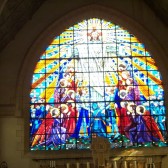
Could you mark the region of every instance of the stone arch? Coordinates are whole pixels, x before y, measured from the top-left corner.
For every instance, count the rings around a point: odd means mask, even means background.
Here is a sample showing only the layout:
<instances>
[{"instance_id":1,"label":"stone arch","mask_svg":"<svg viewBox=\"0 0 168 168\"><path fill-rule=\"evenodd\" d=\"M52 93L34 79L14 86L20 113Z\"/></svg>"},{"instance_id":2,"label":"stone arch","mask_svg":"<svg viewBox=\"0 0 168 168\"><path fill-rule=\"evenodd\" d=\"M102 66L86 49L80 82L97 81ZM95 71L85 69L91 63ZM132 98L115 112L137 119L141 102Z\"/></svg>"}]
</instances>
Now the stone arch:
<instances>
[{"instance_id":1,"label":"stone arch","mask_svg":"<svg viewBox=\"0 0 168 168\"><path fill-rule=\"evenodd\" d=\"M150 33L137 23L135 21L116 10L107 7L96 5L89 5L76 10L71 12L55 22L44 31L41 35L32 45L32 46L28 52L24 63L20 77L18 88L18 95L21 94L23 99L21 100L17 99L19 105L19 109L21 110L18 114L18 115L22 115L22 110L24 115L28 109L29 98L28 96L31 76L32 76L34 67L38 59L37 55L40 56L40 55L44 50L54 36L58 35L66 28L83 19L86 19L92 17L99 17L107 20L111 20L117 24L124 26L127 29L131 32L133 32L140 40L146 44L149 50L154 56L154 57L158 64L159 69L163 77L163 80L166 82L167 78L164 74L165 70L163 66L160 66L163 64L164 60L165 54L161 47ZM159 59L158 54L162 56L163 60ZM82 15L77 15L78 13L82 13ZM27 65L30 65L28 69L27 70ZM66 23L65 20L69 20ZM165 91L166 89L167 85L166 87L165 85Z\"/></svg>"}]
</instances>

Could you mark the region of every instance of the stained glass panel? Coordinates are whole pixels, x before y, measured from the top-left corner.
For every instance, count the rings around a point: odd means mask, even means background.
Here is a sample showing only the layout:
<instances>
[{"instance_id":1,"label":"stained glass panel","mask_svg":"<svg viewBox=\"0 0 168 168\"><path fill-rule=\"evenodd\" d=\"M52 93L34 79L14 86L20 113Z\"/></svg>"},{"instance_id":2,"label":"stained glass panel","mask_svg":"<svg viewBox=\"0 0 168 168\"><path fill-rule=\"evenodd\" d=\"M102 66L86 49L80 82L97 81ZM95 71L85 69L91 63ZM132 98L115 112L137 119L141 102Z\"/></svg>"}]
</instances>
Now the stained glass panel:
<instances>
[{"instance_id":1,"label":"stained glass panel","mask_svg":"<svg viewBox=\"0 0 168 168\"><path fill-rule=\"evenodd\" d=\"M164 92L161 75L155 62L151 55L147 50L144 44L139 41L134 35L129 33L126 29L111 22L96 18L92 18L76 24L67 29L54 39L41 56L35 67L32 82L30 96L30 150L58 150L81 149L89 149L93 138L98 136L107 138L111 145L111 148L145 147L160 146L167 146L167 134L164 99Z\"/></svg>"}]
</instances>

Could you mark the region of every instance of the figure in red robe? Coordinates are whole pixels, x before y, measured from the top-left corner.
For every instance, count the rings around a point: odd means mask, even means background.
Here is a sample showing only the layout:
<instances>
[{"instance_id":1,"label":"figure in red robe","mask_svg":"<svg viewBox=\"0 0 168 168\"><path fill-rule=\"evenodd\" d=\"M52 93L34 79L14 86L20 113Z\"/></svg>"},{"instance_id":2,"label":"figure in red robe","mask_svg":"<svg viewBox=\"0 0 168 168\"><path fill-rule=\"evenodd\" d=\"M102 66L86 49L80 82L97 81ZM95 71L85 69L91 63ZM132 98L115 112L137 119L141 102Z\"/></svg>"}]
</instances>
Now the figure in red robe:
<instances>
[{"instance_id":1,"label":"figure in red robe","mask_svg":"<svg viewBox=\"0 0 168 168\"><path fill-rule=\"evenodd\" d=\"M126 136L128 139L127 131L126 133L127 127L128 127L130 126L132 121L131 120L131 115L128 114L127 109L127 102L121 102L120 105L121 103L121 108L119 112L119 116L118 123L119 132L123 135L127 135Z\"/></svg>"},{"instance_id":2,"label":"figure in red robe","mask_svg":"<svg viewBox=\"0 0 168 168\"><path fill-rule=\"evenodd\" d=\"M71 99L71 101L69 100L67 104L62 104L61 110L64 116L63 123L63 127L66 129L67 137L71 136L74 132L76 125L76 120L75 116L76 118L77 113L74 102Z\"/></svg>"},{"instance_id":3,"label":"figure in red robe","mask_svg":"<svg viewBox=\"0 0 168 168\"><path fill-rule=\"evenodd\" d=\"M32 143L32 146L36 146L34 145L45 143L45 140L50 138L50 137L52 130L56 129L54 130L59 129L60 131L60 127L59 126L61 125L57 125L55 128L54 120L56 120L56 116L57 118L60 113L58 108L54 108L50 107L49 110L48 114L46 115L46 119L43 119L43 120L36 133L35 132L35 136ZM58 121L57 124L60 124Z\"/></svg>"}]
</instances>

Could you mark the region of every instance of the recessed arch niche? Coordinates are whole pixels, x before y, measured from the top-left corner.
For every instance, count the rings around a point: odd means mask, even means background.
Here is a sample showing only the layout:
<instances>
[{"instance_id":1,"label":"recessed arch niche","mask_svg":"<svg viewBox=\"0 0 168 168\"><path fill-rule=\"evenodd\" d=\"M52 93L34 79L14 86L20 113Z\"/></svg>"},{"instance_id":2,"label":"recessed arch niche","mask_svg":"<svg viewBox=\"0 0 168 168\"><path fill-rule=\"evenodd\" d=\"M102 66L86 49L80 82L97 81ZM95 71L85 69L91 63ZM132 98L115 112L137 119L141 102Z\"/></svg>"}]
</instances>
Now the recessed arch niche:
<instances>
[{"instance_id":1,"label":"recessed arch niche","mask_svg":"<svg viewBox=\"0 0 168 168\"><path fill-rule=\"evenodd\" d=\"M150 40L151 39L153 38L150 34L146 33L148 32L140 26L129 18L126 17L117 11L113 10L111 11L106 9L110 9L98 6L93 5L93 6L83 8L84 13L82 17L80 17L76 16L76 20L74 14L78 12L77 11L73 12L66 16L62 19L61 19L56 22L45 31L42 34L32 46L28 53L27 57L26 59L33 63L30 67L28 76L26 80L28 81L32 78L33 70L38 60L36 54L40 55L40 59L44 59L41 57L42 55L45 51L46 43L49 44L55 36L53 35L55 34L57 38L66 28L68 28L67 23L69 27L78 23L83 20L87 20L90 18L102 18L106 21L111 23L117 26L117 25L130 33L135 32L136 36L142 43L142 39L145 39L144 34L148 36ZM28 105L30 101L28 103L28 96L24 101L24 106L26 103L26 107L23 108L27 110L26 111L31 107ZM146 48L152 49L151 44L147 42L148 47ZM27 87L26 86L23 90L29 91L31 90ZM129 31L135 29L136 25L139 31ZM54 30L59 24L62 26L58 27L57 32ZM66 19L69 20L66 24L62 21ZM133 26L134 24L134 28L131 28L131 27L128 23L132 23ZM89 11L86 15L86 9L90 9L90 13ZM70 15L74 17L74 19L69 19ZM30 54L35 56L34 58L30 58ZM161 65L158 60L157 56L155 60L157 60L158 61L158 65ZM154 55L158 51L153 50ZM153 40L153 44L155 47L155 40ZM147 52L149 53L148 57L150 57L151 52ZM160 71L161 70L162 72L162 68L158 66ZM139 32L142 35L137 36ZM127 24L121 24L126 22L127 20ZM164 53L161 52L163 56L164 58ZM87 15L90 15L94 17L90 17ZM120 19L119 18L119 16L123 16ZM95 10L91 11L91 8ZM113 19L111 16L109 15L113 15ZM38 104L37 102L33 105ZM49 34L50 30L51 32L49 36ZM27 144L29 144L26 139ZM100 17L95 17L95 16L99 16ZM26 67L24 66L23 70ZM106 14L102 14L106 12ZM37 46L39 46L38 50ZM124 27L121 26L125 25L124 26ZM157 50L160 51L160 49ZM115 32L116 34L116 29Z\"/></svg>"},{"instance_id":2,"label":"recessed arch niche","mask_svg":"<svg viewBox=\"0 0 168 168\"><path fill-rule=\"evenodd\" d=\"M149 146L147 147L158 146L166 146L166 124L164 100L164 93L162 79L154 60L143 43L140 42L134 35L130 33L124 28L112 22L97 18L91 18L80 22L68 28L58 36L56 36L41 56L34 70L32 81L30 96L30 139L31 150L58 150L81 149L89 149L93 138L100 136L108 139L111 144L111 148Z\"/></svg>"}]
</instances>

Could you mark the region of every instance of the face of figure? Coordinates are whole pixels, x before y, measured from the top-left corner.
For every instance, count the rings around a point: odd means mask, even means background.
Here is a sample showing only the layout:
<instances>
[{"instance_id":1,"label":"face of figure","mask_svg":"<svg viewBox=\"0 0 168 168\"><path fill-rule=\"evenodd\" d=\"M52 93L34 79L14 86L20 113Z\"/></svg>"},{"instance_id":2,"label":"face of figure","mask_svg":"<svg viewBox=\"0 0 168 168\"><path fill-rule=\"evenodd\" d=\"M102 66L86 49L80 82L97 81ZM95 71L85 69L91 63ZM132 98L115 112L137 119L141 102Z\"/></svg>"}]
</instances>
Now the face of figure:
<instances>
[{"instance_id":1,"label":"face of figure","mask_svg":"<svg viewBox=\"0 0 168 168\"><path fill-rule=\"evenodd\" d=\"M38 111L40 109L40 105L37 105L36 108Z\"/></svg>"},{"instance_id":2,"label":"face of figure","mask_svg":"<svg viewBox=\"0 0 168 168\"><path fill-rule=\"evenodd\" d=\"M113 85L112 88L111 86L109 90L110 94L113 94L115 89L115 87Z\"/></svg>"},{"instance_id":3,"label":"face of figure","mask_svg":"<svg viewBox=\"0 0 168 168\"><path fill-rule=\"evenodd\" d=\"M131 113L135 113L136 107L137 106L133 103L129 103L127 107L127 110Z\"/></svg>"},{"instance_id":4,"label":"face of figure","mask_svg":"<svg viewBox=\"0 0 168 168\"><path fill-rule=\"evenodd\" d=\"M110 103L111 110L112 109L116 108L115 107L115 104L114 103Z\"/></svg>"},{"instance_id":5,"label":"face of figure","mask_svg":"<svg viewBox=\"0 0 168 168\"><path fill-rule=\"evenodd\" d=\"M66 93L68 94L70 98L75 99L75 94L74 90L70 90Z\"/></svg>"},{"instance_id":6,"label":"face of figure","mask_svg":"<svg viewBox=\"0 0 168 168\"><path fill-rule=\"evenodd\" d=\"M67 85L67 81L65 79L61 79L60 82L60 86L62 87L66 87Z\"/></svg>"},{"instance_id":7,"label":"face of figure","mask_svg":"<svg viewBox=\"0 0 168 168\"><path fill-rule=\"evenodd\" d=\"M107 87L106 89L106 93L109 94L109 95L114 93L114 88L112 87Z\"/></svg>"},{"instance_id":8,"label":"face of figure","mask_svg":"<svg viewBox=\"0 0 168 168\"><path fill-rule=\"evenodd\" d=\"M87 89L82 89L82 95L86 95L88 91Z\"/></svg>"},{"instance_id":9,"label":"face of figure","mask_svg":"<svg viewBox=\"0 0 168 168\"><path fill-rule=\"evenodd\" d=\"M88 89L86 88L82 88L82 87L78 89L78 92L80 96L84 96L88 93Z\"/></svg>"},{"instance_id":10,"label":"face of figure","mask_svg":"<svg viewBox=\"0 0 168 168\"><path fill-rule=\"evenodd\" d=\"M29 106L32 108L30 109L34 109L34 105Z\"/></svg>"},{"instance_id":11,"label":"face of figure","mask_svg":"<svg viewBox=\"0 0 168 168\"><path fill-rule=\"evenodd\" d=\"M133 79L132 78L128 78L126 81L126 84L129 85L133 85Z\"/></svg>"},{"instance_id":12,"label":"face of figure","mask_svg":"<svg viewBox=\"0 0 168 168\"><path fill-rule=\"evenodd\" d=\"M140 105L136 107L136 113L140 115L143 115L145 111L145 107L141 105Z\"/></svg>"},{"instance_id":13,"label":"face of figure","mask_svg":"<svg viewBox=\"0 0 168 168\"><path fill-rule=\"evenodd\" d=\"M131 105L130 108L130 112L134 112L134 105Z\"/></svg>"},{"instance_id":14,"label":"face of figure","mask_svg":"<svg viewBox=\"0 0 168 168\"><path fill-rule=\"evenodd\" d=\"M121 102L120 104L122 108L123 108L127 107L125 106L125 102Z\"/></svg>"},{"instance_id":15,"label":"face of figure","mask_svg":"<svg viewBox=\"0 0 168 168\"><path fill-rule=\"evenodd\" d=\"M120 98L124 99L127 95L127 94L126 90L120 90L119 94Z\"/></svg>"},{"instance_id":16,"label":"face of figure","mask_svg":"<svg viewBox=\"0 0 168 168\"><path fill-rule=\"evenodd\" d=\"M62 113L66 114L67 112L68 114L68 106L65 104L61 104L60 108Z\"/></svg>"},{"instance_id":17,"label":"face of figure","mask_svg":"<svg viewBox=\"0 0 168 168\"><path fill-rule=\"evenodd\" d=\"M127 79L131 76L130 75L128 71L123 71L121 76L122 76L123 79Z\"/></svg>"},{"instance_id":18,"label":"face of figure","mask_svg":"<svg viewBox=\"0 0 168 168\"><path fill-rule=\"evenodd\" d=\"M57 117L59 114L60 113L58 108L52 108L50 111L52 117Z\"/></svg>"},{"instance_id":19,"label":"face of figure","mask_svg":"<svg viewBox=\"0 0 168 168\"><path fill-rule=\"evenodd\" d=\"M98 108L98 104L97 103L93 103L92 106L93 110L97 109Z\"/></svg>"}]
</instances>

